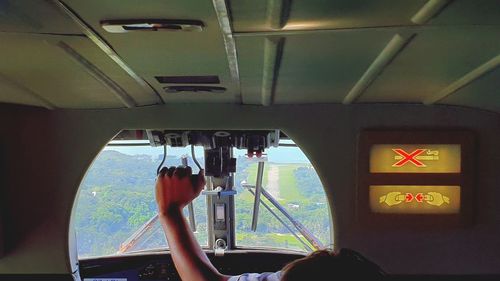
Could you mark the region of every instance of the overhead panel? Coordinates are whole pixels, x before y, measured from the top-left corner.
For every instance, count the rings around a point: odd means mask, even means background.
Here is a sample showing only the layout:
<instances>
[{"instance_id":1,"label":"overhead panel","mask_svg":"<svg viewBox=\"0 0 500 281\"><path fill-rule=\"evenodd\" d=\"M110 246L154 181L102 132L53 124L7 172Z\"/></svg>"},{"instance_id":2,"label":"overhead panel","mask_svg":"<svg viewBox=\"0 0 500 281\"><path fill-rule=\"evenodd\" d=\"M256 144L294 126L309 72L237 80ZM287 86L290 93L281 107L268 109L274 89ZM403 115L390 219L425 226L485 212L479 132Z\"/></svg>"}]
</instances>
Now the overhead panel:
<instances>
[{"instance_id":1,"label":"overhead panel","mask_svg":"<svg viewBox=\"0 0 500 281\"><path fill-rule=\"evenodd\" d=\"M490 72L468 85L460 89L453 94L442 100L439 103L456 105L474 107L500 112L500 68L497 67L497 69Z\"/></svg>"},{"instance_id":2,"label":"overhead panel","mask_svg":"<svg viewBox=\"0 0 500 281\"><path fill-rule=\"evenodd\" d=\"M305 103L330 103L341 102L344 96L352 87L378 54L392 37L392 33L382 31L378 32L354 31L352 32L336 32L317 34L293 35L285 36L281 64L277 76L274 98L274 104ZM242 94L245 100L256 101L256 95L260 95L259 80L262 75L263 66L259 69L264 39L259 37L238 37L237 42L240 59Z\"/></svg>"},{"instance_id":3,"label":"overhead panel","mask_svg":"<svg viewBox=\"0 0 500 281\"><path fill-rule=\"evenodd\" d=\"M237 83L233 83L229 72L228 63L218 22L211 1L142 1L139 6L136 1L101 1L97 0L85 1L64 1L73 10L103 38L107 41L129 67L130 67L159 93L165 102L234 102L234 93L237 89ZM163 19L198 20L204 23L203 30L199 32L195 31L142 31L122 33L110 33L102 28L101 22L107 20L125 20L129 19ZM172 85L167 83L161 83L154 77L159 76L206 76L215 75L220 78L220 86L227 89L224 93L194 92L167 93L164 88Z\"/></svg>"},{"instance_id":4,"label":"overhead panel","mask_svg":"<svg viewBox=\"0 0 500 281\"><path fill-rule=\"evenodd\" d=\"M120 87L122 88L126 95L130 96L137 106L143 106L157 104L158 102L158 98L149 92L145 92L143 88L129 75L120 67L115 63L103 52L89 40L70 40L66 39L66 42L77 52L101 71ZM80 64L81 69L85 67ZM108 93L111 89L107 89Z\"/></svg>"},{"instance_id":5,"label":"overhead panel","mask_svg":"<svg viewBox=\"0 0 500 281\"><path fill-rule=\"evenodd\" d=\"M240 72L240 79L242 99L243 104L261 104L261 96L264 61L264 51L263 53L265 38L261 37L238 37L236 41Z\"/></svg>"},{"instance_id":6,"label":"overhead panel","mask_svg":"<svg viewBox=\"0 0 500 281\"><path fill-rule=\"evenodd\" d=\"M500 15L499 0L481 0L477 1L465 0L454 0L447 5L438 16L430 20L428 24L435 25L500 25Z\"/></svg>"},{"instance_id":7,"label":"overhead panel","mask_svg":"<svg viewBox=\"0 0 500 281\"><path fill-rule=\"evenodd\" d=\"M332 103L341 102L345 95L349 91L375 58L392 38L392 32L361 32L342 32L329 34L292 36L286 38L281 68L279 74L275 96L275 103Z\"/></svg>"},{"instance_id":8,"label":"overhead panel","mask_svg":"<svg viewBox=\"0 0 500 281\"><path fill-rule=\"evenodd\" d=\"M329 103L341 102L377 56L393 37L399 26L414 25L410 19L427 1L415 1L409 2L393 1L280 1L231 1L230 5L234 30L237 42L243 102L252 104ZM276 16L281 17L280 24L276 24ZM380 29L369 29L369 27L383 27ZM386 26L394 26L393 31ZM267 44L280 41L280 44ZM268 46L277 46L274 50Z\"/></svg>"},{"instance_id":9,"label":"overhead panel","mask_svg":"<svg viewBox=\"0 0 500 281\"><path fill-rule=\"evenodd\" d=\"M358 100L358 102L415 102L420 103L438 93L438 92L499 54L500 39L498 35L498 28L493 27L488 28L456 26L444 29L435 28L420 30L415 37L404 50L383 71Z\"/></svg>"},{"instance_id":10,"label":"overhead panel","mask_svg":"<svg viewBox=\"0 0 500 281\"><path fill-rule=\"evenodd\" d=\"M0 3L0 32L44 33L69 34L81 34L81 32L73 22L65 16L49 1L17 0L2 0Z\"/></svg>"},{"instance_id":11,"label":"overhead panel","mask_svg":"<svg viewBox=\"0 0 500 281\"><path fill-rule=\"evenodd\" d=\"M384 70L386 66L390 64L394 59L407 45L414 37L415 34L407 34L405 35L395 34L373 61L356 83L351 89L344 98L343 103L345 104L349 104L356 100L359 96L363 94L364 92L379 75ZM421 17L418 21L422 21Z\"/></svg>"},{"instance_id":12,"label":"overhead panel","mask_svg":"<svg viewBox=\"0 0 500 281\"><path fill-rule=\"evenodd\" d=\"M27 105L37 106L44 107L44 104L37 95L30 90L23 86L0 74L0 102L5 103L13 103Z\"/></svg>"},{"instance_id":13,"label":"overhead panel","mask_svg":"<svg viewBox=\"0 0 500 281\"><path fill-rule=\"evenodd\" d=\"M360 0L323 1L263 0L166 1L144 0L139 2L132 0L61 0L64 4L59 6L56 1L0 0L0 101L43 106L47 108L110 108L152 105L164 102L237 103L264 105L274 104L383 102L463 105L500 111L498 97L499 75L498 68L500 11L497 0L415 0L411 1L389 0L372 1ZM108 49L99 47L88 33L96 35ZM227 44L228 37L236 41L236 52L231 44ZM207 81L199 77L217 77Z\"/></svg>"},{"instance_id":14,"label":"overhead panel","mask_svg":"<svg viewBox=\"0 0 500 281\"><path fill-rule=\"evenodd\" d=\"M0 74L13 84L20 85L24 90L49 102L55 107L60 108L118 108L124 106L105 86L80 65L62 51L57 45L61 41L73 44L86 43L88 39L79 37L50 36L27 34L0 34L0 49ZM18 98L21 102L26 96L19 96ZM6 99L1 101L10 101Z\"/></svg>"},{"instance_id":15,"label":"overhead panel","mask_svg":"<svg viewBox=\"0 0 500 281\"><path fill-rule=\"evenodd\" d=\"M233 22L233 27L235 32L271 31L276 29L271 25L270 10L273 2L280 2L278 6L290 10L282 15L286 18L286 23L282 29L285 30L305 30L351 28L359 27L390 26L411 25L411 17L427 2L426 0L406 1L391 0L375 1L353 0L330 1L318 0L299 1L281 0L276 1L260 0L231 0L230 4Z\"/></svg>"}]
</instances>

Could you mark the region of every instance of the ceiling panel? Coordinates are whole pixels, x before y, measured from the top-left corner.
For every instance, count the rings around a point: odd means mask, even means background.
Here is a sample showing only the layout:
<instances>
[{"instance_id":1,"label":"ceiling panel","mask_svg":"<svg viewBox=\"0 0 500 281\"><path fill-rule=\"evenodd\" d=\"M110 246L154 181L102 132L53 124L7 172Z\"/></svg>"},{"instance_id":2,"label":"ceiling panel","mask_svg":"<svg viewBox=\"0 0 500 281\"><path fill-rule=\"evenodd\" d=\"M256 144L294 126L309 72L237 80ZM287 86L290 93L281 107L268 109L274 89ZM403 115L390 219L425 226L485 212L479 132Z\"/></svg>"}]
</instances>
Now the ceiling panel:
<instances>
[{"instance_id":1,"label":"ceiling panel","mask_svg":"<svg viewBox=\"0 0 500 281\"><path fill-rule=\"evenodd\" d=\"M243 37L239 38L236 38L236 41L238 56L242 100L243 104L261 104L261 96L264 55L263 51L265 38L261 37Z\"/></svg>"},{"instance_id":2,"label":"ceiling panel","mask_svg":"<svg viewBox=\"0 0 500 281\"><path fill-rule=\"evenodd\" d=\"M500 112L500 68L499 68L486 74L470 84L466 86L439 102L439 103L457 105L475 107Z\"/></svg>"},{"instance_id":3,"label":"ceiling panel","mask_svg":"<svg viewBox=\"0 0 500 281\"><path fill-rule=\"evenodd\" d=\"M225 93L221 93L199 92L191 92L169 93L161 93L163 100L167 103L233 103L235 100L234 94L229 91Z\"/></svg>"},{"instance_id":4,"label":"ceiling panel","mask_svg":"<svg viewBox=\"0 0 500 281\"><path fill-rule=\"evenodd\" d=\"M345 33L341 32L336 34L326 35L316 35L292 36L286 39L284 48L283 59L278 78L274 103L324 103L341 102L345 96L380 52L394 35L390 32L351 32Z\"/></svg>"},{"instance_id":5,"label":"ceiling panel","mask_svg":"<svg viewBox=\"0 0 500 281\"><path fill-rule=\"evenodd\" d=\"M66 38L65 42L72 48L101 71L107 76L121 87L135 102L137 106L141 106L158 104L159 101L157 96L153 94L149 91L145 91L143 87L129 75L92 42L88 39L82 40L77 40ZM85 67L82 64L81 67Z\"/></svg>"},{"instance_id":6,"label":"ceiling panel","mask_svg":"<svg viewBox=\"0 0 500 281\"><path fill-rule=\"evenodd\" d=\"M74 44L89 39L75 37L31 35L25 34L0 34L1 43L0 48L0 73L7 79L13 83L20 85L32 92L37 94L57 107L66 108L115 108L124 107L122 103L102 84L93 77L81 66L64 53L56 44L61 41L68 41ZM25 100L24 96L18 97Z\"/></svg>"},{"instance_id":7,"label":"ceiling panel","mask_svg":"<svg viewBox=\"0 0 500 281\"><path fill-rule=\"evenodd\" d=\"M421 102L433 95L474 69L491 59L500 53L500 39L497 28L456 27L443 29L430 29L419 32L416 36L400 54L385 69L358 100L358 102Z\"/></svg>"},{"instance_id":8,"label":"ceiling panel","mask_svg":"<svg viewBox=\"0 0 500 281\"><path fill-rule=\"evenodd\" d=\"M26 105L39 106L45 106L30 90L25 88L25 87L14 82L0 74L0 102L5 103L14 103Z\"/></svg>"},{"instance_id":9,"label":"ceiling panel","mask_svg":"<svg viewBox=\"0 0 500 281\"><path fill-rule=\"evenodd\" d=\"M444 25L448 25L452 24L457 25L496 25L500 24L500 2L497 0L455 0L445 7L439 15L429 21L429 24Z\"/></svg>"},{"instance_id":10,"label":"ceiling panel","mask_svg":"<svg viewBox=\"0 0 500 281\"><path fill-rule=\"evenodd\" d=\"M273 10L273 3L281 2L282 3L290 2L288 20L283 29L288 30L331 29L361 27L413 25L410 19L427 1L423 0L402 1L398 0L379 0L375 1L353 0L340 0L335 1L321 0L294 1L243 0L231 0L230 6L233 23L234 32L269 31L274 30L268 19L268 9Z\"/></svg>"},{"instance_id":11,"label":"ceiling panel","mask_svg":"<svg viewBox=\"0 0 500 281\"><path fill-rule=\"evenodd\" d=\"M0 32L13 32L36 33L49 33L72 34L81 34L81 32L77 26L67 17L50 1L18 0L0 0Z\"/></svg>"},{"instance_id":12,"label":"ceiling panel","mask_svg":"<svg viewBox=\"0 0 500 281\"><path fill-rule=\"evenodd\" d=\"M299 103L328 103L341 102L345 96L370 64L391 38L393 34L387 31L369 32L360 31L356 32L334 32L317 34L293 35L285 38L282 57L276 84L276 90L274 96L274 103L278 104ZM238 37L237 42L240 65L242 92L244 102L259 104L261 91L263 66L263 37Z\"/></svg>"},{"instance_id":13,"label":"ceiling panel","mask_svg":"<svg viewBox=\"0 0 500 281\"><path fill-rule=\"evenodd\" d=\"M354 102L418 103L432 100L433 96L476 68L500 54L500 8L498 0L453 0L423 25L415 25L410 19L428 3L441 3L425 0L315 0L301 1L235 0L221 1L227 3L236 42L240 80L233 80L230 72L224 39L212 1L184 0L62 0L118 54L122 61L140 77L135 79L114 61L89 38L83 35L82 29L51 0L40 1L24 0L0 0L0 102L11 102L49 107L76 108L110 108L125 107L125 103L117 97L117 92L128 95L134 107L162 103L234 103L254 104L341 103L348 93L362 93ZM203 32L131 32L119 34L108 33L101 26L100 21L122 19L184 19L201 20L205 26ZM481 77L440 102L498 110L498 69ZM228 88L225 93L190 92L167 93L163 87L190 85L159 83L154 76L208 76L218 76L221 84L197 84ZM391 49L387 45L397 33L406 39L413 32L415 37L406 45L402 43ZM71 55L59 45L63 41L75 54ZM142 79L149 85L141 85Z\"/></svg>"},{"instance_id":14,"label":"ceiling panel","mask_svg":"<svg viewBox=\"0 0 500 281\"><path fill-rule=\"evenodd\" d=\"M137 1L128 0L102 1L98 0L82 1L71 0L65 2L79 14L81 18L105 39L128 65L140 76L156 89L165 101L180 102L204 102L213 98L213 102L235 102L235 95L239 92L238 83L233 82L230 75L223 39L211 1L159 1L153 0L141 1L141 5L137 5ZM205 27L202 32L135 32L116 34L106 32L100 25L100 21L114 19L192 19L204 21ZM227 87L227 92L222 94L196 93L173 94L164 92L163 88L170 84L161 84L153 77L158 76L185 76L207 75L218 75L222 84L217 86Z\"/></svg>"}]
</instances>

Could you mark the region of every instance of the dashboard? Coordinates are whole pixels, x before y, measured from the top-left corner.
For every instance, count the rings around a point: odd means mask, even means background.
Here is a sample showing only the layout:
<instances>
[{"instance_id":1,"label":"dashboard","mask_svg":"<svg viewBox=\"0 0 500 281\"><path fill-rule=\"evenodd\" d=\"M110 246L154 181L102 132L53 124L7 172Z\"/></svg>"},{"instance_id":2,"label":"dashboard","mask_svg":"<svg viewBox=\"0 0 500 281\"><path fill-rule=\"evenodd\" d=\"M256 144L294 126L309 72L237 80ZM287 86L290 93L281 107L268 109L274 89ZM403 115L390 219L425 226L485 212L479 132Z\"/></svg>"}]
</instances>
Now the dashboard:
<instances>
[{"instance_id":1,"label":"dashboard","mask_svg":"<svg viewBox=\"0 0 500 281\"><path fill-rule=\"evenodd\" d=\"M123 281L146 280L154 281L159 280L165 280L174 281L181 280L176 270L170 254L166 252L145 253L90 259L84 259L80 260L80 274L83 281ZM221 273L229 275L237 275L249 272L274 272L279 270L288 263L299 258L305 257L302 253L285 252L234 250L222 256L215 256L212 252L208 252L207 255L214 265Z\"/></svg>"},{"instance_id":2,"label":"dashboard","mask_svg":"<svg viewBox=\"0 0 500 281\"><path fill-rule=\"evenodd\" d=\"M143 280L154 281L158 280L181 281L170 255L168 252L162 252L133 254L101 258L80 260L80 276L83 281L130 281ZM288 263L299 258L304 257L304 254L293 252L251 250L247 251L243 250L234 250L221 257L214 256L213 252L206 253L213 264L221 273L229 275L239 275L243 273L262 272L274 272L279 270ZM468 280L487 281L500 280L500 275L389 275L383 280L398 281L396 280L413 281L427 280L446 281L457 281ZM9 278L8 280L71 280L73 279L53 278L51 275L50 279L38 278L32 278Z\"/></svg>"}]
</instances>

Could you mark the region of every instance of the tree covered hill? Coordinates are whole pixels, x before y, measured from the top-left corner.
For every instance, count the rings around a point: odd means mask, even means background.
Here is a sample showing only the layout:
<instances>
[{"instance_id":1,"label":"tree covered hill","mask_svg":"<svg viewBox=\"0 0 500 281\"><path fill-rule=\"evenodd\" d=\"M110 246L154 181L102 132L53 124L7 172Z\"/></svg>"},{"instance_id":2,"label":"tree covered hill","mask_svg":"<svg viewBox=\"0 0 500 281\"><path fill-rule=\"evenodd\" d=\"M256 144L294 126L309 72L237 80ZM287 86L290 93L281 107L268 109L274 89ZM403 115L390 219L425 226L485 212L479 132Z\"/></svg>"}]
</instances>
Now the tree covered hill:
<instances>
[{"instance_id":1,"label":"tree covered hill","mask_svg":"<svg viewBox=\"0 0 500 281\"><path fill-rule=\"evenodd\" d=\"M121 244L157 212L154 198L154 186L157 167L161 161L161 157L155 159L150 155L130 155L111 150L103 150L89 169L81 185L74 220L77 234L78 250L80 256L95 256L115 254ZM267 183L268 168L274 165L279 172L280 203L289 208L292 215L302 222L327 244L329 240L329 216L323 189L312 166L308 164L279 164L267 163L266 173L264 177L264 187ZM256 163L241 156L238 160L237 174L235 178L238 194L235 199L236 209L236 225L237 241L240 245L257 246L290 247L300 250L301 246L296 240L268 211L262 208L256 233L250 231L253 198L249 192L238 187L241 181L255 183ZM199 231L195 235L201 244L206 243L206 205L201 197L195 201L195 213ZM166 246L166 242L162 233L156 233L150 243L144 245L150 247ZM178 156L168 156L165 166L177 166L182 162ZM195 167L192 161L188 157L188 165ZM203 157L199 161L203 164Z\"/></svg>"}]
</instances>

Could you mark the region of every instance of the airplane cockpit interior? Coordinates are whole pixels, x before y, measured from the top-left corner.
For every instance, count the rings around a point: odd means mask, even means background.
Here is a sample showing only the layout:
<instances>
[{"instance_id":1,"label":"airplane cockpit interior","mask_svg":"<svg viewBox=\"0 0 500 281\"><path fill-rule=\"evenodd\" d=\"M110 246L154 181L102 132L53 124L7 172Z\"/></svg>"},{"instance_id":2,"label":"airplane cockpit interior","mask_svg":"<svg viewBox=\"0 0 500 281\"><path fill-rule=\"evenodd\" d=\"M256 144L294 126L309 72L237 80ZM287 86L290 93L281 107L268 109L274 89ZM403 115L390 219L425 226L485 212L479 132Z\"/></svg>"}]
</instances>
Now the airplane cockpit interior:
<instances>
[{"instance_id":1,"label":"airplane cockpit interior","mask_svg":"<svg viewBox=\"0 0 500 281\"><path fill-rule=\"evenodd\" d=\"M0 0L0 280L149 281L344 280L500 280L500 0L489 0ZM312 264L306 278L290 279L307 261ZM382 279L360 278L367 268L374 268ZM339 265L347 255L357 262L351 266ZM332 259L322 264L313 261L322 255Z\"/></svg>"}]
</instances>

